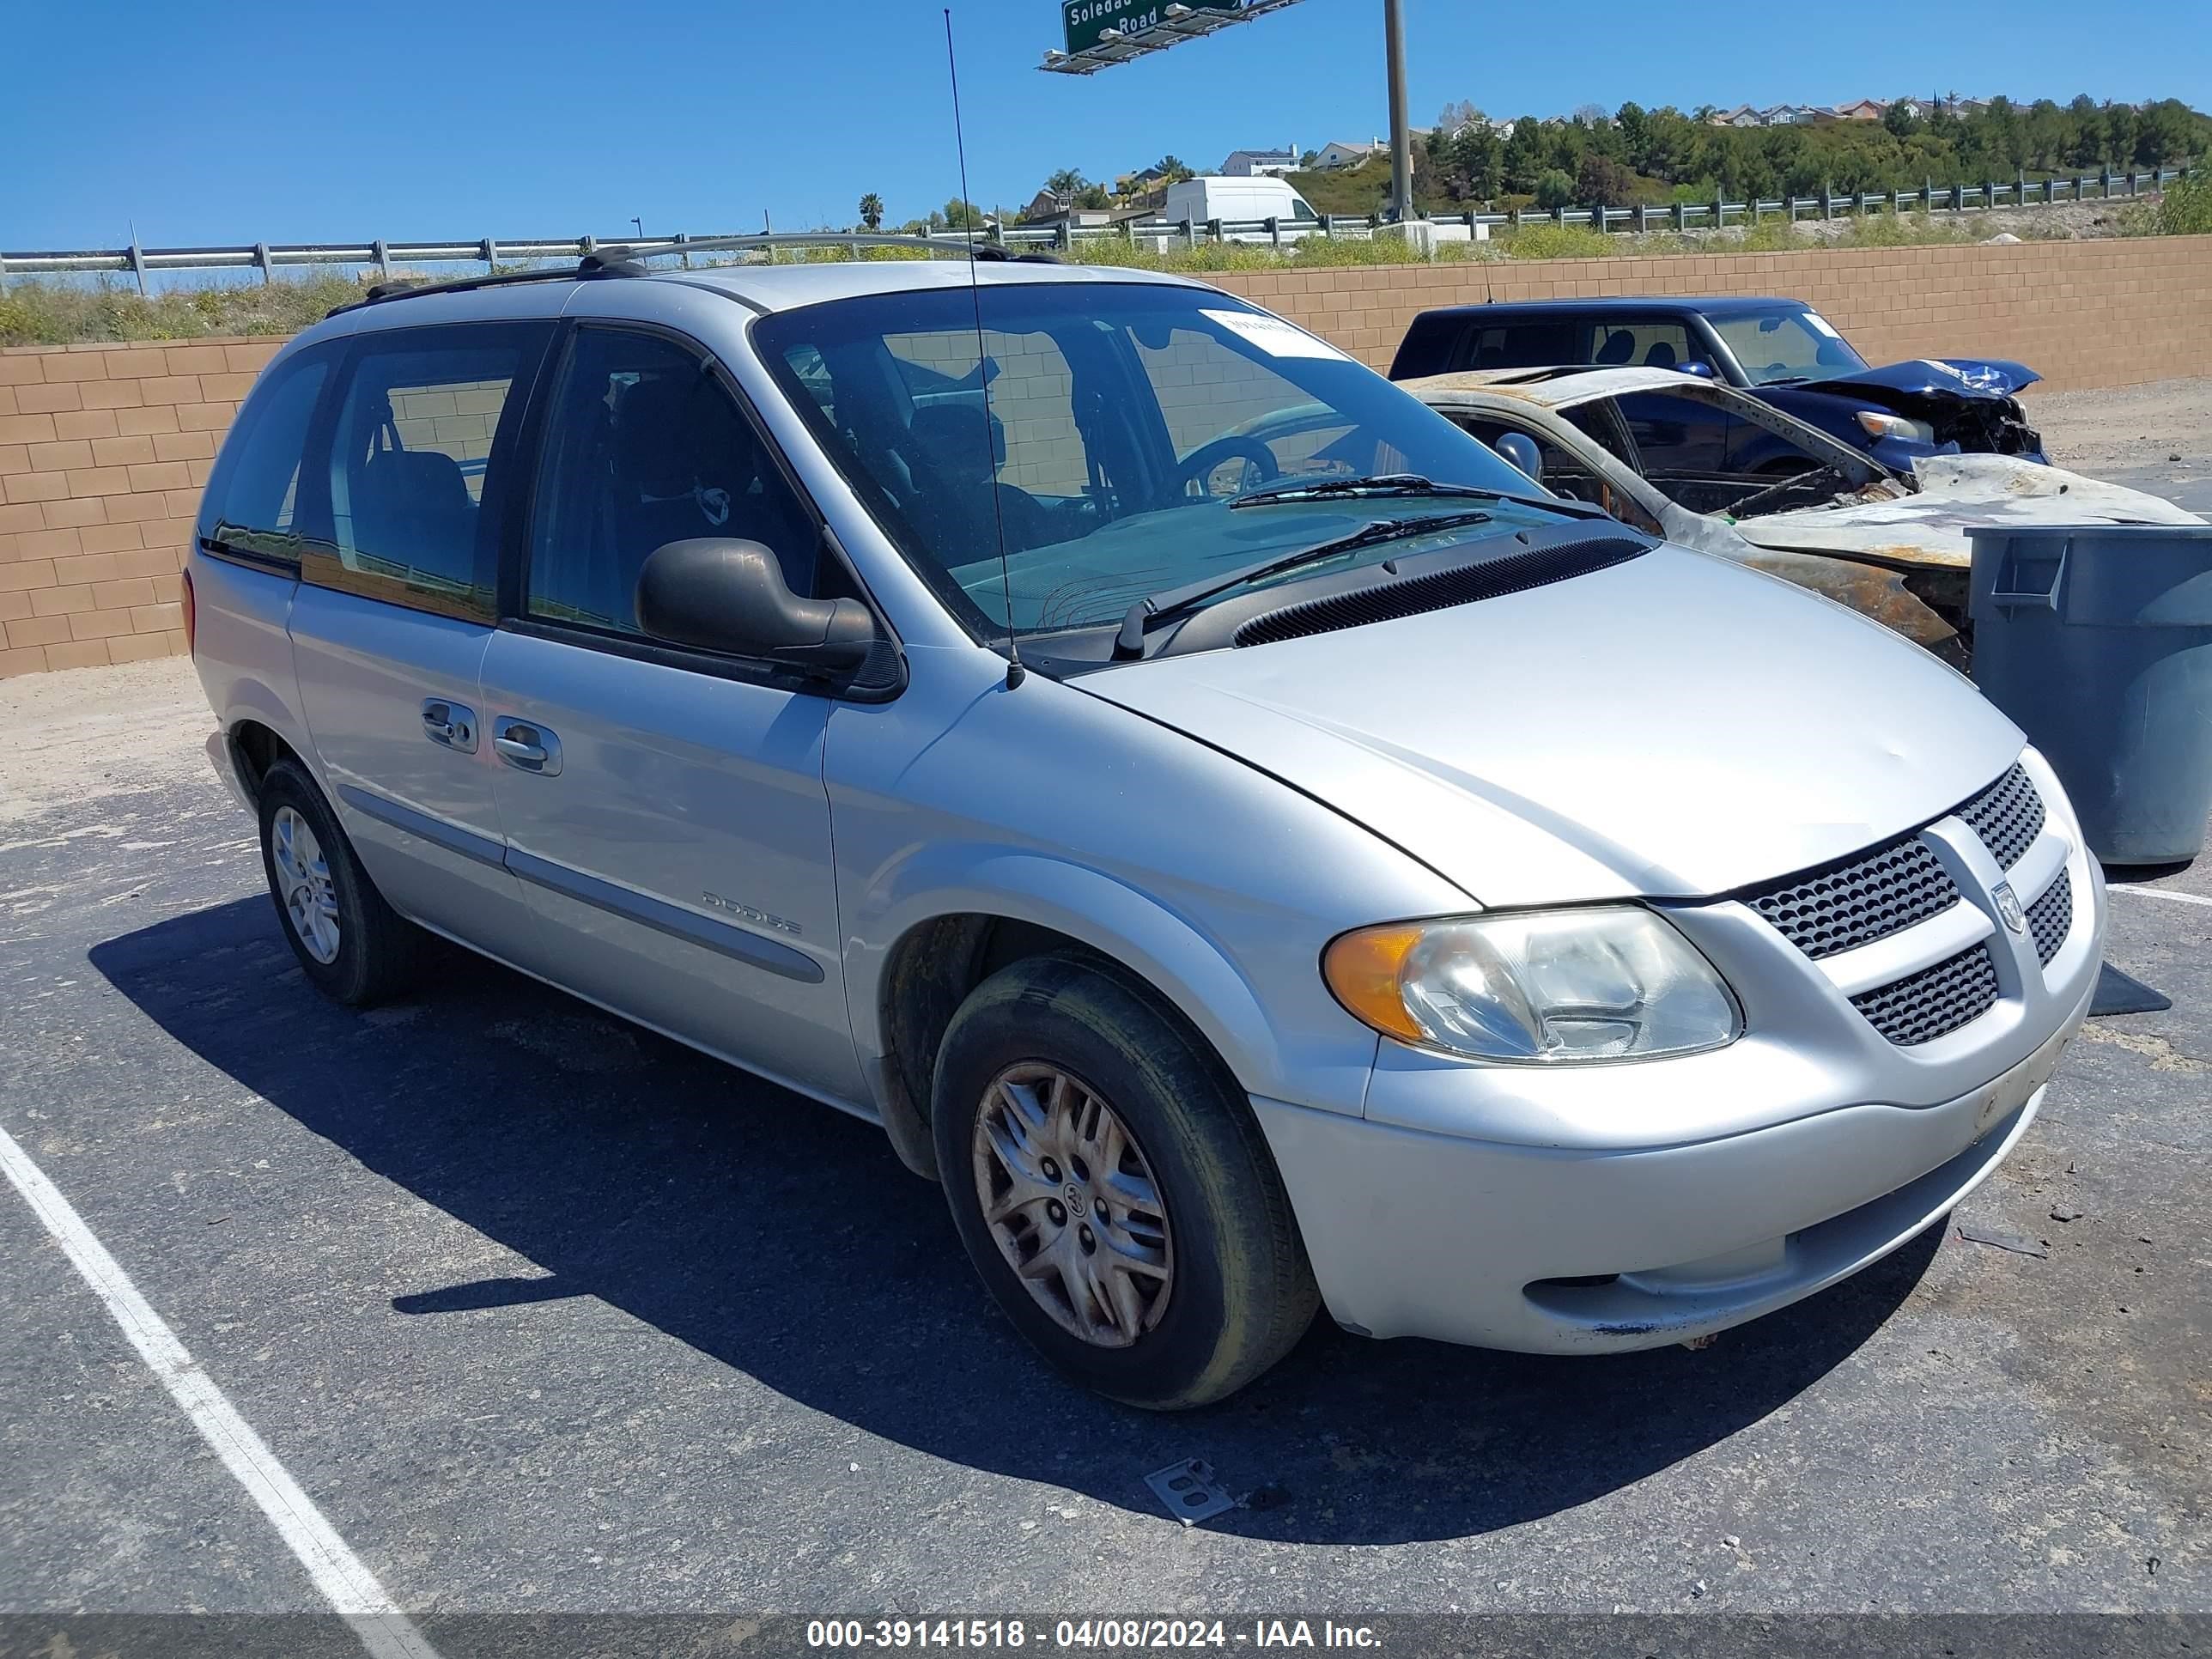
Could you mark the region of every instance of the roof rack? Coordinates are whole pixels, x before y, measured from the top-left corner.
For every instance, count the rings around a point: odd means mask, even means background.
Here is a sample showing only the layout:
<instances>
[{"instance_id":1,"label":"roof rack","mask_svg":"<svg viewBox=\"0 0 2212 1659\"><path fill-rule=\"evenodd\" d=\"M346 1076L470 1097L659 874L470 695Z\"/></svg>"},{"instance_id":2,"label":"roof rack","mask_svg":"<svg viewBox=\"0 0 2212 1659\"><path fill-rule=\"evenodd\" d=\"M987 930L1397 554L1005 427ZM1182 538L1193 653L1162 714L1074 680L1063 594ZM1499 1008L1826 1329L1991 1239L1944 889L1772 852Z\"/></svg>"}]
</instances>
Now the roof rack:
<instances>
[{"instance_id":1,"label":"roof rack","mask_svg":"<svg viewBox=\"0 0 2212 1659\"><path fill-rule=\"evenodd\" d=\"M433 282L407 277L372 284L362 300L331 308L326 318L399 298L538 282L641 276L653 274L646 261L655 257L702 252L747 252L818 246L900 248L971 257L982 262L1060 264L1055 255L1035 251L1018 252L999 243L957 234L907 234L823 231L728 236L604 244L584 254L574 266L557 266Z\"/></svg>"}]
</instances>

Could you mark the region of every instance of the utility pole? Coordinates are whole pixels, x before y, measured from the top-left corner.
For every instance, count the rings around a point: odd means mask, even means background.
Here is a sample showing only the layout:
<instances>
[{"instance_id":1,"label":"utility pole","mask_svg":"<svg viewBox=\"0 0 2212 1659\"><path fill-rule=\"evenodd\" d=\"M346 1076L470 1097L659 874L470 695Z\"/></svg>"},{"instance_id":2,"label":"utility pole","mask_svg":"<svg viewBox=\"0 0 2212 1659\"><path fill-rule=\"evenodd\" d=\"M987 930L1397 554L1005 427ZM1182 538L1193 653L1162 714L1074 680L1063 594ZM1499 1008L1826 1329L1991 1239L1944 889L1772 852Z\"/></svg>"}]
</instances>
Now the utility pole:
<instances>
[{"instance_id":1,"label":"utility pole","mask_svg":"<svg viewBox=\"0 0 2212 1659\"><path fill-rule=\"evenodd\" d=\"M1401 223L1413 219L1411 139L1407 109L1405 46L1401 0L1384 0L1389 110L1392 156L1391 218Z\"/></svg>"}]
</instances>

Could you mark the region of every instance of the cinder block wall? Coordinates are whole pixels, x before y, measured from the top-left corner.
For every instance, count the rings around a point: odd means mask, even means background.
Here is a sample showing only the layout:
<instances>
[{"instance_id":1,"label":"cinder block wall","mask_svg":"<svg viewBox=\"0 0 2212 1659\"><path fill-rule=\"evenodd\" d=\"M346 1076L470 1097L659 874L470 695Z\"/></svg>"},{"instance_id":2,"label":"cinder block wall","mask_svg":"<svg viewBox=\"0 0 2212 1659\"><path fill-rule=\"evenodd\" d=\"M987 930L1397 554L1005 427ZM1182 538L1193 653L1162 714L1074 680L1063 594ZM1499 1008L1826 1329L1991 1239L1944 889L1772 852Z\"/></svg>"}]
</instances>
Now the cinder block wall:
<instances>
[{"instance_id":1,"label":"cinder block wall","mask_svg":"<svg viewBox=\"0 0 2212 1659\"><path fill-rule=\"evenodd\" d=\"M179 572L211 460L247 388L282 342L263 339L195 342L185 345L135 344L9 349L0 358L0 675L130 661L184 650Z\"/></svg>"},{"instance_id":2,"label":"cinder block wall","mask_svg":"<svg viewBox=\"0 0 2212 1659\"><path fill-rule=\"evenodd\" d=\"M1432 305L1619 294L1781 294L1815 303L1875 362L1936 355L2017 358L2041 371L2052 388L2102 387L2212 374L2212 237L1937 247L1224 273L1217 283L1293 319L1378 368L1386 366L1413 313ZM0 364L0 675L120 662L183 650L179 573L210 461L244 392L281 343L259 339L4 349Z\"/></svg>"},{"instance_id":3,"label":"cinder block wall","mask_svg":"<svg viewBox=\"0 0 2212 1659\"><path fill-rule=\"evenodd\" d=\"M1226 273L1211 279L1318 332L1376 368L1385 368L1415 313L1437 305L1618 295L1784 295L1815 304L1872 362L1948 356L2014 358L2041 372L2050 389L2103 387L2212 374L2212 236L1869 249Z\"/></svg>"}]
</instances>

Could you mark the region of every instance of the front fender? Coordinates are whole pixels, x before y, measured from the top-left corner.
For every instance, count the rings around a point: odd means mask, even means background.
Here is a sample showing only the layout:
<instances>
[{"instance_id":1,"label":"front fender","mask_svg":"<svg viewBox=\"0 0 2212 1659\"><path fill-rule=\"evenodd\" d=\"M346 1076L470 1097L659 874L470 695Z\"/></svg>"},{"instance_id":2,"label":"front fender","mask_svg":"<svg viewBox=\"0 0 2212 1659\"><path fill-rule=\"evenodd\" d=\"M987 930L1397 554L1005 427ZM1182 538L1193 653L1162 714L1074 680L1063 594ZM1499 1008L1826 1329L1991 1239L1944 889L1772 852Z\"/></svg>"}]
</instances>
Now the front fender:
<instances>
[{"instance_id":1,"label":"front fender","mask_svg":"<svg viewBox=\"0 0 2212 1659\"><path fill-rule=\"evenodd\" d=\"M1342 1016L1343 1030L1316 1044L1322 1032L1285 1032L1271 1019L1260 995L1225 950L1199 922L1103 870L1027 850L959 842L924 843L888 871L854 909L844 949L848 1009L861 1054L880 1056L889 1049L882 1018L882 981L894 946L915 927L940 916L976 912L1037 925L1072 937L1142 975L1203 1033L1248 1090L1287 1087L1310 1103L1357 1114L1376 1046L1373 1036Z\"/></svg>"}]
</instances>

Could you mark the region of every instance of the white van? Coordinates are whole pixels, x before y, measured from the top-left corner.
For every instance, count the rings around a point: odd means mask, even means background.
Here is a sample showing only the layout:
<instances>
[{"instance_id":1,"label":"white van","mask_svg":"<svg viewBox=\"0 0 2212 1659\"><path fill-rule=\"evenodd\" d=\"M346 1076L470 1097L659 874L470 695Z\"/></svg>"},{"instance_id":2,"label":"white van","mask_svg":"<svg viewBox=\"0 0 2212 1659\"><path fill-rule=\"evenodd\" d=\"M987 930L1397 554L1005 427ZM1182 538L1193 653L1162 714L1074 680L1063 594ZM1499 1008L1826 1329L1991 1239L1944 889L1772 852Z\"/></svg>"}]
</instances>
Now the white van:
<instances>
[{"instance_id":1,"label":"white van","mask_svg":"<svg viewBox=\"0 0 2212 1659\"><path fill-rule=\"evenodd\" d=\"M1283 240L1301 240L1318 228L1318 216L1286 180L1273 177L1233 177L1215 175L1195 177L1170 185L1160 216L1178 225L1186 219L1200 229L1210 221L1222 221L1224 240L1234 242L1266 243L1271 240L1263 222L1272 217L1278 220Z\"/></svg>"}]
</instances>

